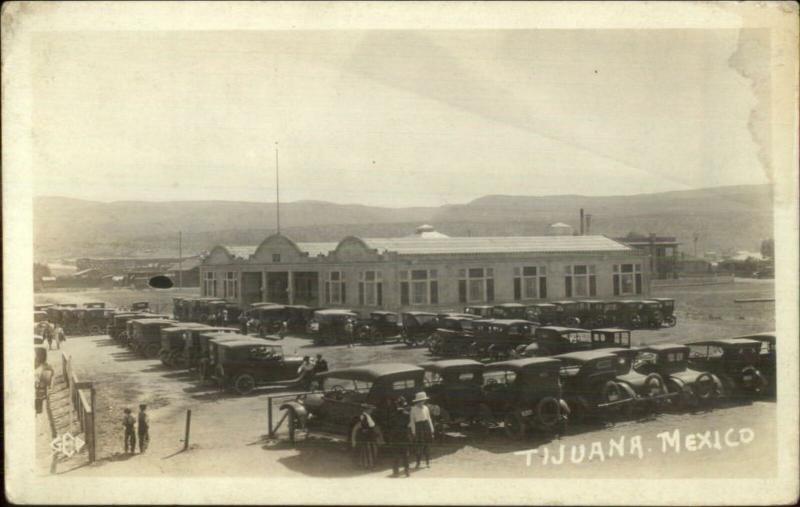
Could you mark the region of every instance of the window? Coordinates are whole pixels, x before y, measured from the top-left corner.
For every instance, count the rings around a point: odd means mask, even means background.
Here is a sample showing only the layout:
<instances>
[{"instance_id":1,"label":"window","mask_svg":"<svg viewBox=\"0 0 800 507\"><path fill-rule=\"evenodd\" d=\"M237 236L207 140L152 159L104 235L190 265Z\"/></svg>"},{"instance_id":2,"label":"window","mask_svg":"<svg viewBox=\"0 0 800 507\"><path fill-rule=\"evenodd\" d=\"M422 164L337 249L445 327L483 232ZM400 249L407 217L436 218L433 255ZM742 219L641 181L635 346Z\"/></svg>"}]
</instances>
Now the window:
<instances>
[{"instance_id":1,"label":"window","mask_svg":"<svg viewBox=\"0 0 800 507\"><path fill-rule=\"evenodd\" d=\"M401 305L417 305L438 304L438 278L437 270L433 269L428 270L424 269L419 270L401 271L400 273Z\"/></svg>"},{"instance_id":2,"label":"window","mask_svg":"<svg viewBox=\"0 0 800 507\"><path fill-rule=\"evenodd\" d=\"M325 287L326 303L331 304L344 304L346 301L346 290L344 273L340 271L333 271L328 273L328 277L325 283Z\"/></svg>"},{"instance_id":3,"label":"window","mask_svg":"<svg viewBox=\"0 0 800 507\"><path fill-rule=\"evenodd\" d=\"M523 267L518 267L514 268L514 300L533 299L545 299L547 296L546 269L544 266L527 266Z\"/></svg>"},{"instance_id":4,"label":"window","mask_svg":"<svg viewBox=\"0 0 800 507\"><path fill-rule=\"evenodd\" d=\"M399 391L413 389L417 387L414 379L405 379L401 380L397 380L392 383L392 390Z\"/></svg>"},{"instance_id":5,"label":"window","mask_svg":"<svg viewBox=\"0 0 800 507\"><path fill-rule=\"evenodd\" d=\"M237 272L226 272L224 282L224 293L223 297L227 299L238 299L239 295L238 282Z\"/></svg>"},{"instance_id":6,"label":"window","mask_svg":"<svg viewBox=\"0 0 800 507\"><path fill-rule=\"evenodd\" d=\"M272 262L275 263L279 263L281 262L281 258L280 254L272 254Z\"/></svg>"},{"instance_id":7,"label":"window","mask_svg":"<svg viewBox=\"0 0 800 507\"><path fill-rule=\"evenodd\" d=\"M358 287L359 293L359 305L364 306L382 306L382 273L379 271L364 271L359 273L359 283Z\"/></svg>"},{"instance_id":8,"label":"window","mask_svg":"<svg viewBox=\"0 0 800 507\"><path fill-rule=\"evenodd\" d=\"M630 295L642 293L642 283L641 264L615 264L613 267L613 283L614 295Z\"/></svg>"},{"instance_id":9,"label":"window","mask_svg":"<svg viewBox=\"0 0 800 507\"><path fill-rule=\"evenodd\" d=\"M204 277L203 286L203 295L207 297L216 297L216 291L217 287L215 275L213 272L206 272Z\"/></svg>"},{"instance_id":10,"label":"window","mask_svg":"<svg viewBox=\"0 0 800 507\"><path fill-rule=\"evenodd\" d=\"M565 297L579 297L596 296L596 288L595 265L569 265L565 267Z\"/></svg>"},{"instance_id":11,"label":"window","mask_svg":"<svg viewBox=\"0 0 800 507\"><path fill-rule=\"evenodd\" d=\"M464 303L490 302L494 301L494 289L493 268L469 268L469 269L459 269L459 302Z\"/></svg>"}]
</instances>

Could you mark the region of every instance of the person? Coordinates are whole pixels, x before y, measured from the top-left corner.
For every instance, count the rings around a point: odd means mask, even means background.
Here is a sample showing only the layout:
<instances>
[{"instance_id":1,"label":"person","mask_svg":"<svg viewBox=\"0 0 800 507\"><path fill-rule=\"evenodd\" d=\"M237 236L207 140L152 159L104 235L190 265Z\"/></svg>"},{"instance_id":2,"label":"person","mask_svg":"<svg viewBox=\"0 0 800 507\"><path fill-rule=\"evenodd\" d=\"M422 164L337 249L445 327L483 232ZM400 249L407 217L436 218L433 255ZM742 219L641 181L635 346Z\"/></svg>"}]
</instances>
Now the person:
<instances>
[{"instance_id":1,"label":"person","mask_svg":"<svg viewBox=\"0 0 800 507\"><path fill-rule=\"evenodd\" d=\"M59 325L57 325L55 329L55 338L58 350L59 348L60 350L60 345L61 343L66 341L65 333L64 332L63 328Z\"/></svg>"},{"instance_id":2,"label":"person","mask_svg":"<svg viewBox=\"0 0 800 507\"><path fill-rule=\"evenodd\" d=\"M288 333L288 321L284 319L281 323L280 327L279 334L280 339L284 339L284 338Z\"/></svg>"},{"instance_id":3,"label":"person","mask_svg":"<svg viewBox=\"0 0 800 507\"><path fill-rule=\"evenodd\" d=\"M357 424L356 437L352 444L357 447L359 463L362 468L369 469L374 468L377 455L377 447L378 437L374 420L368 411L370 407L369 405L362 405L362 412L359 418L359 423Z\"/></svg>"},{"instance_id":4,"label":"person","mask_svg":"<svg viewBox=\"0 0 800 507\"><path fill-rule=\"evenodd\" d=\"M223 325L227 325L228 323L228 318L229 316L228 311L227 309L223 309L221 315L221 324Z\"/></svg>"},{"instance_id":5,"label":"person","mask_svg":"<svg viewBox=\"0 0 800 507\"><path fill-rule=\"evenodd\" d=\"M316 359L314 363L314 374L322 373L328 371L329 367L327 361L323 358L322 354L317 354ZM323 381L321 378L318 383L321 390Z\"/></svg>"},{"instance_id":6,"label":"person","mask_svg":"<svg viewBox=\"0 0 800 507\"><path fill-rule=\"evenodd\" d=\"M149 417L146 411L147 405L145 404L140 404L139 407L140 410L138 416L138 435L139 439L140 453L144 453L149 445Z\"/></svg>"},{"instance_id":7,"label":"person","mask_svg":"<svg viewBox=\"0 0 800 507\"><path fill-rule=\"evenodd\" d=\"M35 380L35 409L37 414L42 414L44 403L47 398L48 391L51 386L54 373L52 366L45 360L37 366Z\"/></svg>"},{"instance_id":8,"label":"person","mask_svg":"<svg viewBox=\"0 0 800 507\"><path fill-rule=\"evenodd\" d=\"M54 334L52 324L46 321L43 331L43 338L47 341L48 345L48 350L52 350L52 343L54 338Z\"/></svg>"},{"instance_id":9,"label":"person","mask_svg":"<svg viewBox=\"0 0 800 507\"><path fill-rule=\"evenodd\" d=\"M136 449L136 442L135 425L136 421L132 415L132 412L130 408L124 408L124 414L122 423L124 428L124 448L126 454L135 453Z\"/></svg>"},{"instance_id":10,"label":"person","mask_svg":"<svg viewBox=\"0 0 800 507\"><path fill-rule=\"evenodd\" d=\"M314 365L311 364L309 356L304 356L302 362L299 367L297 371L299 377L299 381L305 389L310 389L312 380L314 375Z\"/></svg>"},{"instance_id":11,"label":"person","mask_svg":"<svg viewBox=\"0 0 800 507\"><path fill-rule=\"evenodd\" d=\"M389 400L389 410L387 414L388 428L388 443L387 448L392 457L393 476L398 476L400 465L403 465L406 477L410 477L409 464L409 448L411 442L409 424L409 414L406 412L407 408L407 403L404 397L400 396L396 401Z\"/></svg>"},{"instance_id":12,"label":"person","mask_svg":"<svg viewBox=\"0 0 800 507\"><path fill-rule=\"evenodd\" d=\"M348 342L348 348L354 347L355 324L352 318L348 318L345 324L345 328L346 338Z\"/></svg>"},{"instance_id":13,"label":"person","mask_svg":"<svg viewBox=\"0 0 800 507\"><path fill-rule=\"evenodd\" d=\"M434 427L429 408L425 402L429 399L423 390L415 394L409 416L409 427L413 436L416 453L416 468L419 468L422 456L425 456L426 467L430 468L430 457L429 446L433 439Z\"/></svg>"}]
</instances>

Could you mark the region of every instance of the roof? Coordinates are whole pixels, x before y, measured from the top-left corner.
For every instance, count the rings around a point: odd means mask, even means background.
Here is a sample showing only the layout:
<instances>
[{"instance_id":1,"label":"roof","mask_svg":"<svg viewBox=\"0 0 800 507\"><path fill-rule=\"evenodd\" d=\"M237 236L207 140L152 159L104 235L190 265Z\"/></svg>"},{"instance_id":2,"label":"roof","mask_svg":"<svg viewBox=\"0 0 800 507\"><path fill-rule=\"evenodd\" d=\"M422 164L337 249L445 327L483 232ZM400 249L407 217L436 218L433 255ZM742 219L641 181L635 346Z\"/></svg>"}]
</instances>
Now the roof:
<instances>
[{"instance_id":1,"label":"roof","mask_svg":"<svg viewBox=\"0 0 800 507\"><path fill-rule=\"evenodd\" d=\"M468 320L482 320L484 319L479 319L477 315L465 313L451 312L446 312L437 315L440 315L444 318Z\"/></svg>"},{"instance_id":2,"label":"roof","mask_svg":"<svg viewBox=\"0 0 800 507\"><path fill-rule=\"evenodd\" d=\"M421 238L415 237L393 238L361 238L367 246L380 252L385 251L396 252L401 255L406 254L510 253L529 252L545 253L552 252L587 252L634 251L631 247L603 236L502 236L498 237L469 237Z\"/></svg>"},{"instance_id":3,"label":"roof","mask_svg":"<svg viewBox=\"0 0 800 507\"><path fill-rule=\"evenodd\" d=\"M503 303L493 306L496 308L523 308L526 306L520 303Z\"/></svg>"},{"instance_id":4,"label":"roof","mask_svg":"<svg viewBox=\"0 0 800 507\"><path fill-rule=\"evenodd\" d=\"M383 376L409 372L421 372L424 370L418 366L404 363L376 363L348 368L332 370L319 375L322 378L330 376L351 378L357 380L373 380L379 377Z\"/></svg>"},{"instance_id":5,"label":"roof","mask_svg":"<svg viewBox=\"0 0 800 507\"><path fill-rule=\"evenodd\" d=\"M542 329L547 330L551 330L555 331L559 333L570 332L590 332L589 330L580 328L576 328L557 326L542 326L537 328L537 330Z\"/></svg>"},{"instance_id":6,"label":"roof","mask_svg":"<svg viewBox=\"0 0 800 507\"><path fill-rule=\"evenodd\" d=\"M168 268L169 271L188 271L199 268L202 263L202 259L199 257L195 257L193 258L188 258L179 263L175 263Z\"/></svg>"},{"instance_id":7,"label":"roof","mask_svg":"<svg viewBox=\"0 0 800 507\"><path fill-rule=\"evenodd\" d=\"M320 310L317 310L313 313L323 315L357 315L357 313L352 310L348 309L324 309Z\"/></svg>"},{"instance_id":8,"label":"roof","mask_svg":"<svg viewBox=\"0 0 800 507\"><path fill-rule=\"evenodd\" d=\"M295 242L296 246L303 252L305 252L312 257L319 255L326 255L337 248L339 242ZM225 247L231 255L244 259L247 259L255 253L258 248L258 245L252 246L229 246L225 245Z\"/></svg>"},{"instance_id":9,"label":"roof","mask_svg":"<svg viewBox=\"0 0 800 507\"><path fill-rule=\"evenodd\" d=\"M219 340L215 339L213 340L220 345L229 348L260 346L274 348L282 348L281 345L267 342L267 341L255 338L240 338L236 337L232 339Z\"/></svg>"},{"instance_id":10,"label":"roof","mask_svg":"<svg viewBox=\"0 0 800 507\"><path fill-rule=\"evenodd\" d=\"M606 349L598 349L596 350L588 350L571 352L554 356L556 359L569 359L586 362L605 357L611 356L615 355Z\"/></svg>"},{"instance_id":11,"label":"roof","mask_svg":"<svg viewBox=\"0 0 800 507\"><path fill-rule=\"evenodd\" d=\"M753 333L754 334L744 335L735 338L740 338L753 339L761 341L767 341L776 342L776 335L774 331L769 332Z\"/></svg>"},{"instance_id":12,"label":"roof","mask_svg":"<svg viewBox=\"0 0 800 507\"><path fill-rule=\"evenodd\" d=\"M749 345L756 346L760 346L762 342L751 339L743 338L728 338L726 339L717 339L707 340L692 342L687 343L687 345L705 345L728 346L744 346Z\"/></svg>"},{"instance_id":13,"label":"roof","mask_svg":"<svg viewBox=\"0 0 800 507\"><path fill-rule=\"evenodd\" d=\"M529 308L530 307L553 307L557 306L552 303L531 303L531 304L524 305Z\"/></svg>"},{"instance_id":14,"label":"roof","mask_svg":"<svg viewBox=\"0 0 800 507\"><path fill-rule=\"evenodd\" d=\"M201 335L209 337L210 339L223 338L228 338L239 339L250 338L249 335L245 335L238 333L227 333L218 331L213 329L210 331L201 330Z\"/></svg>"},{"instance_id":15,"label":"roof","mask_svg":"<svg viewBox=\"0 0 800 507\"><path fill-rule=\"evenodd\" d=\"M181 323L162 329L162 331L167 332L180 331L184 330L203 329L208 328L204 324L194 323Z\"/></svg>"},{"instance_id":16,"label":"roof","mask_svg":"<svg viewBox=\"0 0 800 507\"><path fill-rule=\"evenodd\" d=\"M609 333L626 332L630 333L630 330L621 328L615 328L611 327L613 328L600 328L590 330L593 332Z\"/></svg>"},{"instance_id":17,"label":"roof","mask_svg":"<svg viewBox=\"0 0 800 507\"><path fill-rule=\"evenodd\" d=\"M419 315L426 316L437 316L437 314L436 313L420 311L410 311L406 312L401 313L406 314L414 316L421 316Z\"/></svg>"},{"instance_id":18,"label":"roof","mask_svg":"<svg viewBox=\"0 0 800 507\"><path fill-rule=\"evenodd\" d=\"M144 325L161 325L174 324L178 322L172 319L156 318L144 318L140 319L134 319L130 322L137 323Z\"/></svg>"},{"instance_id":19,"label":"roof","mask_svg":"<svg viewBox=\"0 0 800 507\"><path fill-rule=\"evenodd\" d=\"M550 365L555 366L561 363L556 359L548 357L535 357L533 358L529 358L517 359L491 363L486 366L486 371L508 369L518 371L530 368L534 366L546 366Z\"/></svg>"},{"instance_id":20,"label":"roof","mask_svg":"<svg viewBox=\"0 0 800 507\"><path fill-rule=\"evenodd\" d=\"M491 323L504 326L508 326L516 324L523 324L530 325L534 323L526 320L518 319L491 319Z\"/></svg>"},{"instance_id":21,"label":"roof","mask_svg":"<svg viewBox=\"0 0 800 507\"><path fill-rule=\"evenodd\" d=\"M458 369L469 370L474 369L483 369L484 365L477 361L469 359L450 359L425 363L418 365L427 370L438 372L448 369Z\"/></svg>"},{"instance_id":22,"label":"roof","mask_svg":"<svg viewBox=\"0 0 800 507\"><path fill-rule=\"evenodd\" d=\"M662 343L660 344L652 344L642 347L642 350L650 350L656 352L668 350L688 348L685 344L669 343Z\"/></svg>"}]
</instances>

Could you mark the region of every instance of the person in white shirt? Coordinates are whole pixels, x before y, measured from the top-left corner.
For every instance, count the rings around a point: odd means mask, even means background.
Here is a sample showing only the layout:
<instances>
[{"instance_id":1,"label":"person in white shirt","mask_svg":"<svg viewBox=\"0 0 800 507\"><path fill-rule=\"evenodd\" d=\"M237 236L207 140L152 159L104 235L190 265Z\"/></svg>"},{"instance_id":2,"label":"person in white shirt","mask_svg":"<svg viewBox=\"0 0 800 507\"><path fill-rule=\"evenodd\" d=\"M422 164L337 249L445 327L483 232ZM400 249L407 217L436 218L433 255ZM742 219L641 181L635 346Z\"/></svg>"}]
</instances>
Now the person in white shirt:
<instances>
[{"instance_id":1,"label":"person in white shirt","mask_svg":"<svg viewBox=\"0 0 800 507\"><path fill-rule=\"evenodd\" d=\"M314 373L314 366L311 362L309 356L304 356L302 362L297 371L299 377L298 381L307 389L310 388Z\"/></svg>"},{"instance_id":2,"label":"person in white shirt","mask_svg":"<svg viewBox=\"0 0 800 507\"><path fill-rule=\"evenodd\" d=\"M429 409L425 402L429 399L424 391L421 391L416 394L413 400L413 404L409 414L409 427L412 433L416 451L416 468L419 468L422 456L424 455L426 463L426 467L430 468L430 457L429 446L433 439L434 431L434 426Z\"/></svg>"}]
</instances>

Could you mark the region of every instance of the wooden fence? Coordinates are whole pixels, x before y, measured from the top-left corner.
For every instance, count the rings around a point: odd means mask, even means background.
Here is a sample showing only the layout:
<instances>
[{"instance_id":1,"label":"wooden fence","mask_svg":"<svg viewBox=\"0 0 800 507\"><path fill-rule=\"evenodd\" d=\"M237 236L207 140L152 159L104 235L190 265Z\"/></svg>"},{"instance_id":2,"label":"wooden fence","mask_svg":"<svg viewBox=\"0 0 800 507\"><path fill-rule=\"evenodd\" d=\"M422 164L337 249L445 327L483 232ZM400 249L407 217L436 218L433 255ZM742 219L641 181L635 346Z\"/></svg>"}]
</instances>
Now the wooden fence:
<instances>
[{"instance_id":1,"label":"wooden fence","mask_svg":"<svg viewBox=\"0 0 800 507\"><path fill-rule=\"evenodd\" d=\"M62 371L64 380L66 385L69 389L69 395L71 402L72 409L76 415L80 429L84 434L90 463L96 460L95 404L96 396L95 389L92 382L83 382L79 380L72 366L72 358L67 356L66 352L62 352Z\"/></svg>"}]
</instances>

